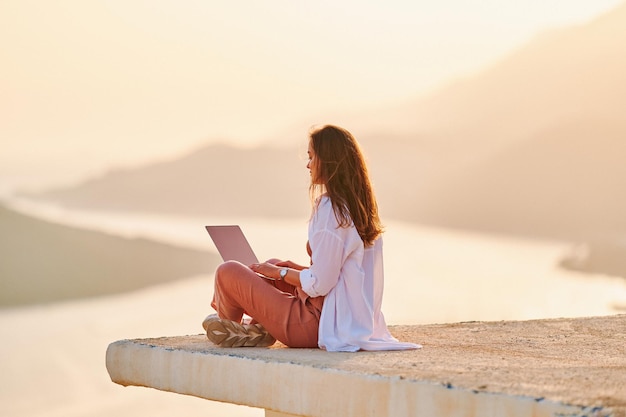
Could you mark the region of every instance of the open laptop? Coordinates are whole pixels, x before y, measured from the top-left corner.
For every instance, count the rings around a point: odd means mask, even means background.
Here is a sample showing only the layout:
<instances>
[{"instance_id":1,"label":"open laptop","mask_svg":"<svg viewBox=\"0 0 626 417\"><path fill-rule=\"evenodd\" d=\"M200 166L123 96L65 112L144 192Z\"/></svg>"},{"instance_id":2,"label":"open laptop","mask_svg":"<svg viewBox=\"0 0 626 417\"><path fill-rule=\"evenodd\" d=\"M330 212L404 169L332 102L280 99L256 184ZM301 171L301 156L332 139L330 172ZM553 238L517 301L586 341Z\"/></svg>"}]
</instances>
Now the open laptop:
<instances>
[{"instance_id":1,"label":"open laptop","mask_svg":"<svg viewBox=\"0 0 626 417\"><path fill-rule=\"evenodd\" d=\"M238 225L217 225L213 226L205 226L206 229L218 250L219 253L224 261L233 260L238 261L247 266L255 263L259 263L258 259L242 231ZM258 275L267 279L273 279L259 274Z\"/></svg>"}]
</instances>

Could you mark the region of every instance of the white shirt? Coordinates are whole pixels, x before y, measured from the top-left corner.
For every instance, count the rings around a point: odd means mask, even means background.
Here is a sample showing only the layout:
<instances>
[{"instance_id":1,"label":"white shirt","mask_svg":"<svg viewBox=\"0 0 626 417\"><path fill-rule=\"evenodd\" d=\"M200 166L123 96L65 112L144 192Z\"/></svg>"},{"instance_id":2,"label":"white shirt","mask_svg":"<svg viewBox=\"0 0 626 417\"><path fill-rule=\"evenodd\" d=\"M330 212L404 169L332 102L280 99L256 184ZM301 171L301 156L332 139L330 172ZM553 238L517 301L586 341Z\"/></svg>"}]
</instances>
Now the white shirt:
<instances>
[{"instance_id":1,"label":"white shirt","mask_svg":"<svg viewBox=\"0 0 626 417\"><path fill-rule=\"evenodd\" d=\"M322 196L309 224L308 238L312 253L312 266L299 272L303 291L311 297L325 296L320 319L318 341L319 347L330 351L388 350L418 349L420 345L400 342L389 333L381 309L384 281L382 249L382 238L378 238L372 246L365 248L355 226L339 227L330 199L326 196Z\"/></svg>"}]
</instances>

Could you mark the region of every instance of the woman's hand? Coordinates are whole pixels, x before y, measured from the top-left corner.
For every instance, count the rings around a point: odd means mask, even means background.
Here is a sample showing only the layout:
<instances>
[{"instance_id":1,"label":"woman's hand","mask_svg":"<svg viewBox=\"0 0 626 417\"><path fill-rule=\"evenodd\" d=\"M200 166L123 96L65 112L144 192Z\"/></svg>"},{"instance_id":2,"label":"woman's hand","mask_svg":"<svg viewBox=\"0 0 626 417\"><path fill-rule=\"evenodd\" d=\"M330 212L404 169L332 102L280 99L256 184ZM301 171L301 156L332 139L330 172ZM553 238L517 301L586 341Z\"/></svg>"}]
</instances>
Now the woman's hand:
<instances>
[{"instance_id":1,"label":"woman's hand","mask_svg":"<svg viewBox=\"0 0 626 417\"><path fill-rule=\"evenodd\" d=\"M280 266L276 263L268 262L263 263L256 263L249 266L253 271L262 275L266 277L276 279L280 279Z\"/></svg>"},{"instance_id":2,"label":"woman's hand","mask_svg":"<svg viewBox=\"0 0 626 417\"><path fill-rule=\"evenodd\" d=\"M301 287L301 283L299 277L299 271L305 268L304 267L291 261L283 261L276 259L271 259L263 263L256 263L249 266L251 270L264 276L270 279L281 280L280 271L283 269L287 269L287 274L281 279L291 286Z\"/></svg>"},{"instance_id":3,"label":"woman's hand","mask_svg":"<svg viewBox=\"0 0 626 417\"><path fill-rule=\"evenodd\" d=\"M301 270L305 269L305 267L294 262L289 260L285 260L287 261L280 261L275 263L275 266L291 268L289 269Z\"/></svg>"}]
</instances>

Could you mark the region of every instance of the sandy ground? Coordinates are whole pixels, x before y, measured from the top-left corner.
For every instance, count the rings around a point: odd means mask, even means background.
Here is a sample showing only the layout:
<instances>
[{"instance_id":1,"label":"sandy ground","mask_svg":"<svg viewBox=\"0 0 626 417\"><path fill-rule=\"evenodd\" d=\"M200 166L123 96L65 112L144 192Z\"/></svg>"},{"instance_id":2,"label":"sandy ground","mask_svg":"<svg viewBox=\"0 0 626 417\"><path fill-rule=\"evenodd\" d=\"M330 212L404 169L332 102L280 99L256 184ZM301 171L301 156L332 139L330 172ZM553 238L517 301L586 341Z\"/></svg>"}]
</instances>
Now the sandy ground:
<instances>
[{"instance_id":1,"label":"sandy ground","mask_svg":"<svg viewBox=\"0 0 626 417\"><path fill-rule=\"evenodd\" d=\"M626 417L626 314L601 317L520 321L514 322L473 322L418 326L397 326L393 334L402 339L424 339L424 348L421 355L414 355L411 361L398 360L381 373L386 374L400 373L409 378L429 380L460 388L486 392L502 393L539 399L543 398L568 404L590 407L600 406L616 409L616 416Z\"/></svg>"}]
</instances>

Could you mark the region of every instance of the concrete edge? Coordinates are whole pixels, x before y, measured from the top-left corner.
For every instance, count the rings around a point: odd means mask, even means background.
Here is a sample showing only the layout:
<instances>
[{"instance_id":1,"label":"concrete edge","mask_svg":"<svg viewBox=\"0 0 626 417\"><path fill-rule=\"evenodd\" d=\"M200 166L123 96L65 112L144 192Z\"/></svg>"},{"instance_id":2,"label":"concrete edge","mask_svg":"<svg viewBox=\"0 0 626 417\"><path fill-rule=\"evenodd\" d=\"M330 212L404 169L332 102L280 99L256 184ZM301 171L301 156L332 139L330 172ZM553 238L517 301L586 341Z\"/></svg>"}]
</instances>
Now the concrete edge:
<instances>
[{"instance_id":1,"label":"concrete edge","mask_svg":"<svg viewBox=\"0 0 626 417\"><path fill-rule=\"evenodd\" d=\"M379 416L391 416L395 417L425 415L465 417L479 416L536 417L609 417L613 415L610 409L563 404L545 399L469 390L433 382L352 372L329 368L322 368L287 362L279 362L213 353L209 351L202 352L158 346L139 340L122 340L109 344L106 354L106 366L112 381L123 386L141 386L218 401L272 410L284 413L314 417Z\"/></svg>"}]
</instances>

